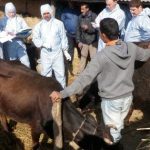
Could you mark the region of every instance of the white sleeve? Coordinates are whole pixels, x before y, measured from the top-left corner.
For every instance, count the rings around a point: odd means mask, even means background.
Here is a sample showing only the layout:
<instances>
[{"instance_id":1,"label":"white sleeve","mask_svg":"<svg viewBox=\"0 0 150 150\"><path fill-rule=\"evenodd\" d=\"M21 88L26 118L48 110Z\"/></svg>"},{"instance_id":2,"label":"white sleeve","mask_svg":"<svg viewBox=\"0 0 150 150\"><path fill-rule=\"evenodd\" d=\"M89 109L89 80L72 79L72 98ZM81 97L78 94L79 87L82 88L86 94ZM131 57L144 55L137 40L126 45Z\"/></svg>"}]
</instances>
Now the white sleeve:
<instances>
[{"instance_id":1,"label":"white sleeve","mask_svg":"<svg viewBox=\"0 0 150 150\"><path fill-rule=\"evenodd\" d=\"M33 35L32 40L36 47L38 48L42 47L43 42L41 38L40 24L37 24L34 28L32 34Z\"/></svg>"},{"instance_id":2,"label":"white sleeve","mask_svg":"<svg viewBox=\"0 0 150 150\"><path fill-rule=\"evenodd\" d=\"M23 18L19 18L21 19L21 25L22 29L28 29L29 27Z\"/></svg>"},{"instance_id":3,"label":"white sleeve","mask_svg":"<svg viewBox=\"0 0 150 150\"><path fill-rule=\"evenodd\" d=\"M60 24L61 26L60 34L61 38L61 46L63 51L68 50L68 40L66 35L66 31L63 23Z\"/></svg>"},{"instance_id":4,"label":"white sleeve","mask_svg":"<svg viewBox=\"0 0 150 150\"><path fill-rule=\"evenodd\" d=\"M96 27L99 28L100 26L100 22L102 19L102 12L100 12L96 18L95 21Z\"/></svg>"},{"instance_id":5,"label":"white sleeve","mask_svg":"<svg viewBox=\"0 0 150 150\"><path fill-rule=\"evenodd\" d=\"M124 28L125 24L126 16L125 18L125 13L122 11L121 11L117 14L116 15L116 20L118 23L120 31L121 30Z\"/></svg>"}]
</instances>

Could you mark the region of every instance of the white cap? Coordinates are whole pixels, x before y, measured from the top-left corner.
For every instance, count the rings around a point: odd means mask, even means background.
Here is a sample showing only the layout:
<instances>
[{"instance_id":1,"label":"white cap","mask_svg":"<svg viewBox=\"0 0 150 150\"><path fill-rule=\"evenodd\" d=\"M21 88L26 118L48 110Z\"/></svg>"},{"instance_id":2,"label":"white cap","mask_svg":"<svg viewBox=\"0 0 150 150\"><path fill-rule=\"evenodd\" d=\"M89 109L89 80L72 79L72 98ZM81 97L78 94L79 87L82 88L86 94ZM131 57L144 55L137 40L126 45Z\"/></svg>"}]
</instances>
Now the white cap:
<instances>
[{"instance_id":1,"label":"white cap","mask_svg":"<svg viewBox=\"0 0 150 150\"><path fill-rule=\"evenodd\" d=\"M15 5L11 2L9 2L5 4L5 16L6 14L6 17L9 12L13 12L16 13L16 9Z\"/></svg>"},{"instance_id":2,"label":"white cap","mask_svg":"<svg viewBox=\"0 0 150 150\"><path fill-rule=\"evenodd\" d=\"M51 15L53 12L53 10L49 4L43 4L45 5L41 5L40 9L42 18L43 16L43 14L47 12L49 12Z\"/></svg>"}]
</instances>

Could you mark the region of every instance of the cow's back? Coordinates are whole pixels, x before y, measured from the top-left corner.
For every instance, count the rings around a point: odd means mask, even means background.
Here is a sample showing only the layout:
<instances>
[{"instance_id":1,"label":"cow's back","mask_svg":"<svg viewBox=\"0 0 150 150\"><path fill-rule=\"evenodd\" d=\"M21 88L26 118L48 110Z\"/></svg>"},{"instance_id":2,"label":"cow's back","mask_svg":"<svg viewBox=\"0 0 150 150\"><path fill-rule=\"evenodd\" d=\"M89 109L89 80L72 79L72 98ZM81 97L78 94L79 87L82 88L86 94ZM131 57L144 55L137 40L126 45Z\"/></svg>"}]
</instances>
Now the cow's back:
<instances>
[{"instance_id":1,"label":"cow's back","mask_svg":"<svg viewBox=\"0 0 150 150\"><path fill-rule=\"evenodd\" d=\"M52 104L50 100L49 99L49 94L54 90L61 90L61 87L59 83L55 80L51 78L44 77L29 69L23 65L19 63L0 60L0 109L0 113L2 113L13 118L14 119L20 122L30 123L30 121L39 120L43 120L41 121L45 122L45 119L51 118L50 113L51 115L51 110Z\"/></svg>"}]
</instances>

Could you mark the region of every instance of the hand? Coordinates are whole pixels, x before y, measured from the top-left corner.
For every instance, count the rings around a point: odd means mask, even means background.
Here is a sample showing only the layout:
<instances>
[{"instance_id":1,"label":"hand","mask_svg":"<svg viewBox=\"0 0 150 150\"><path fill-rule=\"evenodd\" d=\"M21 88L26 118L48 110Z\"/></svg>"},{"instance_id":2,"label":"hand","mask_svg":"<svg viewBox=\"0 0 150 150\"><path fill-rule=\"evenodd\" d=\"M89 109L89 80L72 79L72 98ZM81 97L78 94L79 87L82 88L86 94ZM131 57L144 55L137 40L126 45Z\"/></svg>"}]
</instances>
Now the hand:
<instances>
[{"instance_id":1,"label":"hand","mask_svg":"<svg viewBox=\"0 0 150 150\"><path fill-rule=\"evenodd\" d=\"M95 22L91 22L93 28L99 28L99 27Z\"/></svg>"},{"instance_id":2,"label":"hand","mask_svg":"<svg viewBox=\"0 0 150 150\"><path fill-rule=\"evenodd\" d=\"M81 27L84 31L88 29L88 25L84 24L82 25L81 26Z\"/></svg>"},{"instance_id":3,"label":"hand","mask_svg":"<svg viewBox=\"0 0 150 150\"><path fill-rule=\"evenodd\" d=\"M79 41L78 46L81 50L83 46L83 44L84 43L80 42Z\"/></svg>"},{"instance_id":4,"label":"hand","mask_svg":"<svg viewBox=\"0 0 150 150\"><path fill-rule=\"evenodd\" d=\"M54 91L49 95L49 96L52 101L52 103L59 102L62 98L60 92Z\"/></svg>"},{"instance_id":5,"label":"hand","mask_svg":"<svg viewBox=\"0 0 150 150\"><path fill-rule=\"evenodd\" d=\"M66 51L65 49L64 54L66 58L66 60L71 61L71 57L67 50Z\"/></svg>"},{"instance_id":6,"label":"hand","mask_svg":"<svg viewBox=\"0 0 150 150\"><path fill-rule=\"evenodd\" d=\"M16 36L16 34L12 32L7 32L7 34L12 36Z\"/></svg>"}]
</instances>

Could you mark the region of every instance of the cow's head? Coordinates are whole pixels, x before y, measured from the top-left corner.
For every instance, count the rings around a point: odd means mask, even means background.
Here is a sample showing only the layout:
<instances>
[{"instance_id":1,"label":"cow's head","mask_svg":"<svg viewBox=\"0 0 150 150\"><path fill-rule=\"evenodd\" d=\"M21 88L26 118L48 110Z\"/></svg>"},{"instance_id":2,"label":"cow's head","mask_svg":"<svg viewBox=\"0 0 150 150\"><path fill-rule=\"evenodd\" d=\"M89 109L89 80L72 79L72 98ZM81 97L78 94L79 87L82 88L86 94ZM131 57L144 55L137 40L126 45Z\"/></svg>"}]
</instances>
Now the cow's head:
<instances>
[{"instance_id":1,"label":"cow's head","mask_svg":"<svg viewBox=\"0 0 150 150\"><path fill-rule=\"evenodd\" d=\"M63 129L64 137L65 141L69 142L72 141L76 143L79 143L79 145L85 143L82 141L86 141L88 139L95 139L95 138L100 140L101 134L100 127L96 120L93 116L89 115L83 116L75 107L72 103L67 100L63 104Z\"/></svg>"}]
</instances>

